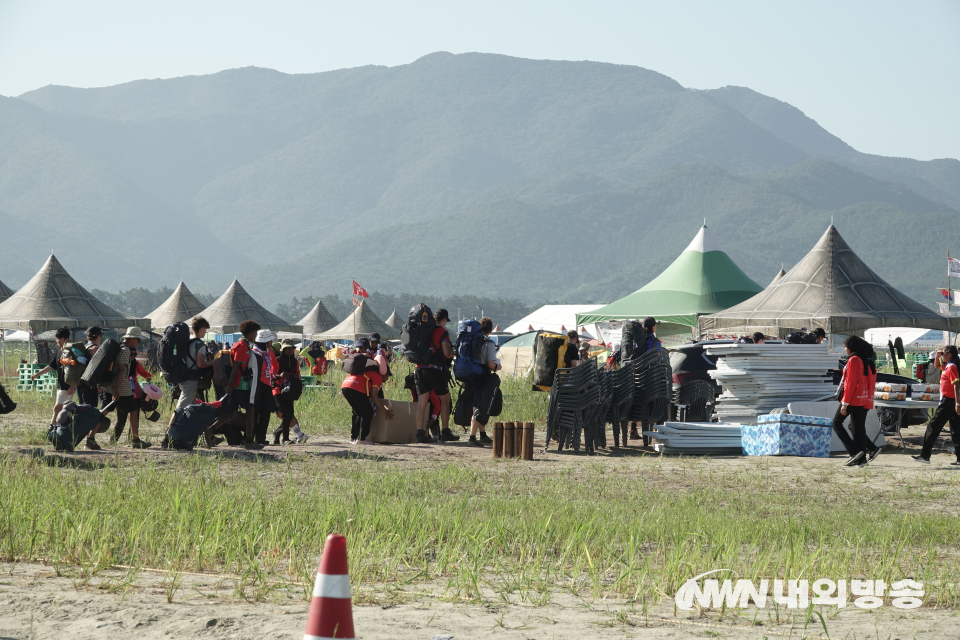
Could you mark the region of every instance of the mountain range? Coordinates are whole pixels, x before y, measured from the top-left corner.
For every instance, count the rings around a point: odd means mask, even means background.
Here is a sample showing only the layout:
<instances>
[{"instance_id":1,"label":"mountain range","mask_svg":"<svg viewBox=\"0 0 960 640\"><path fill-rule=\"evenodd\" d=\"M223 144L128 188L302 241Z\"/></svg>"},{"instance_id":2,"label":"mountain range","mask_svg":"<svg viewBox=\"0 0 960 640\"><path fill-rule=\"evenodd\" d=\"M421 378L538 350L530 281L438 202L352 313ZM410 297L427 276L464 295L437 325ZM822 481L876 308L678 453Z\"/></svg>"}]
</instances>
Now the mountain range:
<instances>
[{"instance_id":1,"label":"mountain range","mask_svg":"<svg viewBox=\"0 0 960 640\"><path fill-rule=\"evenodd\" d=\"M833 219L841 233L879 274L923 303L934 304L944 283L943 261L960 206L960 160L923 161L868 155L855 150L791 105L742 87L694 91L657 72L637 67L591 62L529 60L497 55L436 53L399 67L372 66L296 76L257 67L91 89L49 86L12 98L0 98L0 226L0 279L14 287L28 280L52 249L72 274L89 289L174 286L182 278L197 292L219 294L235 275L259 301L272 306L292 298L347 292L352 278L370 290L603 303L636 290L669 264L693 237L704 218L720 245L761 285L801 258Z\"/></svg>"}]
</instances>

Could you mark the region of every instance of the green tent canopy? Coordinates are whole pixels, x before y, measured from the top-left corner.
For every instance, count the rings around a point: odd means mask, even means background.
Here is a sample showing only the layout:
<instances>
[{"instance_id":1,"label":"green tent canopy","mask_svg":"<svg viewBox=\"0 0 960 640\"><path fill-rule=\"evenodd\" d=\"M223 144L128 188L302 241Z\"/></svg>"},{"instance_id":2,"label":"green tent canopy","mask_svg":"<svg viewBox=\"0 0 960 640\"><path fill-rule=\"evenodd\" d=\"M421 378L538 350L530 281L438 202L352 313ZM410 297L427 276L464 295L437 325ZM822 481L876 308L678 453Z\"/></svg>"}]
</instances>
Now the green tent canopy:
<instances>
[{"instance_id":1,"label":"green tent canopy","mask_svg":"<svg viewBox=\"0 0 960 640\"><path fill-rule=\"evenodd\" d=\"M745 274L708 234L705 224L690 244L676 260L656 278L637 291L617 301L593 311L577 315L577 324L636 319L652 316L665 325L657 333L667 335L672 333L691 332L699 316L714 313L738 304L760 292L764 289Z\"/></svg>"}]
</instances>

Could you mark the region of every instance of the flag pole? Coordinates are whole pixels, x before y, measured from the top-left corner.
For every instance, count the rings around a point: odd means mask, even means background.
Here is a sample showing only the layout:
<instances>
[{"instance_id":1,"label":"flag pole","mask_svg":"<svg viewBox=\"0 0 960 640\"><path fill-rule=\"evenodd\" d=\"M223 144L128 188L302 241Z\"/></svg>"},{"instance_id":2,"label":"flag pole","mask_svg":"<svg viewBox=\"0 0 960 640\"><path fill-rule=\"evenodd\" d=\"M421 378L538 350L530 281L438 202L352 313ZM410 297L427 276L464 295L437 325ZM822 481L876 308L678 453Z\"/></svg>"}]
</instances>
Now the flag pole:
<instances>
[{"instance_id":1,"label":"flag pole","mask_svg":"<svg viewBox=\"0 0 960 640\"><path fill-rule=\"evenodd\" d=\"M952 315L951 302L953 291L951 285L952 280L951 275L951 261L950 250L949 247L947 251L948 263L948 276L947 299L947 312L948 320ZM953 339L952 332L948 328L948 344L953 344Z\"/></svg>"}]
</instances>

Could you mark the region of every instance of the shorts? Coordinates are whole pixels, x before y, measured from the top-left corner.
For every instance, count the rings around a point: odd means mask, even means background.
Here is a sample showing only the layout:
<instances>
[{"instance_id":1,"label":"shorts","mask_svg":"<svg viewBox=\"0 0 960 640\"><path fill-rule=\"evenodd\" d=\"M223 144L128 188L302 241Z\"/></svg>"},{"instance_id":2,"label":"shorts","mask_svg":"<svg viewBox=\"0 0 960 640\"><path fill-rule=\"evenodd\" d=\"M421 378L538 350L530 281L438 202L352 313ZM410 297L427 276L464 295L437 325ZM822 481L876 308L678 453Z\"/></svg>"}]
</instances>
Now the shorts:
<instances>
[{"instance_id":1,"label":"shorts","mask_svg":"<svg viewBox=\"0 0 960 640\"><path fill-rule=\"evenodd\" d=\"M57 391L55 404L60 405L64 404L72 400L73 396L72 392L68 390L58 390Z\"/></svg>"},{"instance_id":2,"label":"shorts","mask_svg":"<svg viewBox=\"0 0 960 640\"><path fill-rule=\"evenodd\" d=\"M415 370L415 383L418 396L428 394L432 391L441 397L449 394L448 382L449 376L446 370L441 369L419 368Z\"/></svg>"},{"instance_id":3,"label":"shorts","mask_svg":"<svg viewBox=\"0 0 960 640\"><path fill-rule=\"evenodd\" d=\"M234 411L241 408L245 410L252 409L254 408L254 403L250 402L250 390L235 390L224 399L221 407L226 407L225 411Z\"/></svg>"},{"instance_id":4,"label":"shorts","mask_svg":"<svg viewBox=\"0 0 960 640\"><path fill-rule=\"evenodd\" d=\"M115 408L118 413L125 413L127 414L139 412L139 402L132 396L121 396L119 397L115 397Z\"/></svg>"},{"instance_id":5,"label":"shorts","mask_svg":"<svg viewBox=\"0 0 960 640\"><path fill-rule=\"evenodd\" d=\"M189 380L178 384L181 391L179 399L175 410L179 410L193 403L197 396L199 380Z\"/></svg>"}]
</instances>

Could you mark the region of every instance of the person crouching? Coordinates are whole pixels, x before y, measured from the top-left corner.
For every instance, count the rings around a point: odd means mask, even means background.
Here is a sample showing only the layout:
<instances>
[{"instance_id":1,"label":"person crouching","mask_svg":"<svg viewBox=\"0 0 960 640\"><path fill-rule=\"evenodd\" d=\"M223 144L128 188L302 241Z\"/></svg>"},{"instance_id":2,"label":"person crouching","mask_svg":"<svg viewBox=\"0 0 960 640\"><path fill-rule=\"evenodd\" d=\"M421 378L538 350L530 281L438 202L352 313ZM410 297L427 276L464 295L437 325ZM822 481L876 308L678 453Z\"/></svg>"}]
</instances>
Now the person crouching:
<instances>
[{"instance_id":1,"label":"person crouching","mask_svg":"<svg viewBox=\"0 0 960 640\"><path fill-rule=\"evenodd\" d=\"M369 369L360 374L349 374L341 385L341 393L353 409L351 436L351 444L374 444L369 435L373 418L376 410L382 411L388 420L393 419L394 412L384 404L384 400L378 396L382 383L382 377L378 367ZM360 338L357 342L357 354L367 356L369 352L369 342L367 338ZM370 363L376 363L371 358Z\"/></svg>"}]
</instances>

